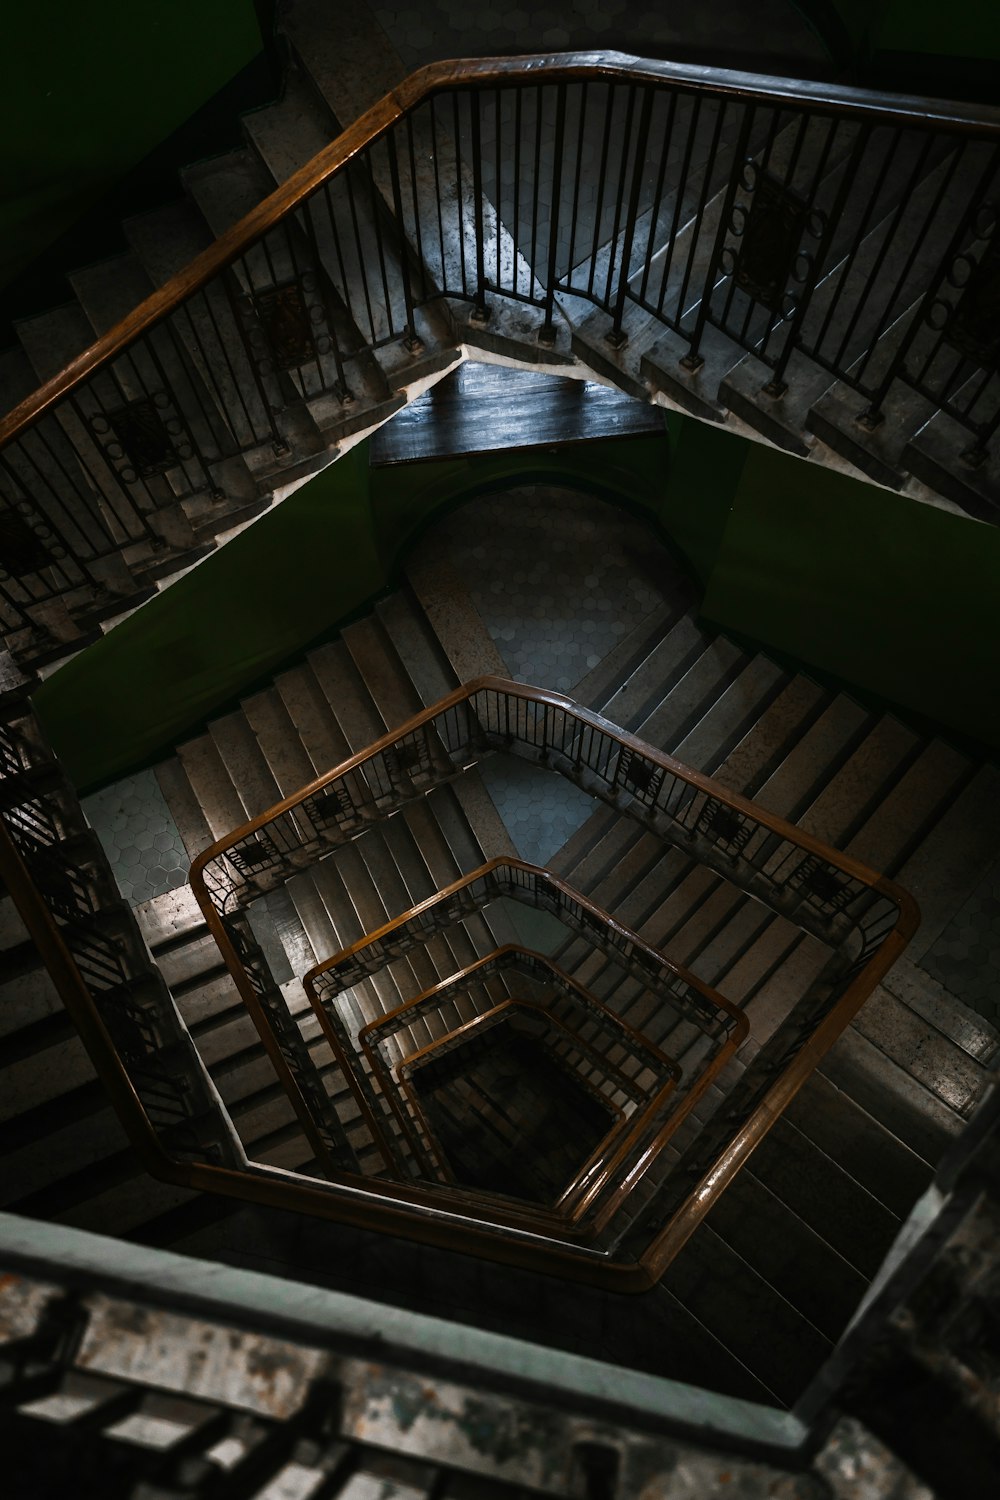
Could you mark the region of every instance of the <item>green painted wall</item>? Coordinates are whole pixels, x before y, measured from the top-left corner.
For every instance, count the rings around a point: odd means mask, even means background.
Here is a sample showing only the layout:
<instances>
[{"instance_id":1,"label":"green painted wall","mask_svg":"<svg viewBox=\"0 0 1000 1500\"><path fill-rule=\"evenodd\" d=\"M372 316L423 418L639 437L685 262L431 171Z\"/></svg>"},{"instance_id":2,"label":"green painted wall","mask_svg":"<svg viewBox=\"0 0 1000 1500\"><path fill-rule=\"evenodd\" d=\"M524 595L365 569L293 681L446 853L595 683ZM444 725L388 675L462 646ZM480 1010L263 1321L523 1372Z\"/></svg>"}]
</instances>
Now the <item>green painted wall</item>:
<instances>
[{"instance_id":1,"label":"green painted wall","mask_svg":"<svg viewBox=\"0 0 1000 1500\"><path fill-rule=\"evenodd\" d=\"M0 284L5 285L83 214L96 199L180 125L260 52L262 43L253 0L104 0L96 6L59 1L6 7L3 28L3 94L7 123L4 146L4 188L0 210Z\"/></svg>"},{"instance_id":2,"label":"green painted wall","mask_svg":"<svg viewBox=\"0 0 1000 1500\"><path fill-rule=\"evenodd\" d=\"M475 494L530 482L569 483L633 510L657 528L662 518L669 443L665 435L580 445L555 452L520 450L474 458L369 470L366 443L353 450L43 683L34 701L63 764L80 790L90 790L167 751L304 650L368 607L393 583L415 538L443 512Z\"/></svg>"},{"instance_id":3,"label":"green painted wall","mask_svg":"<svg viewBox=\"0 0 1000 1500\"><path fill-rule=\"evenodd\" d=\"M729 507L706 589L702 612L718 625L772 647L889 703L1000 747L1000 530L921 504L756 444L746 443L745 460L728 495ZM719 433L720 445L740 441Z\"/></svg>"}]
</instances>

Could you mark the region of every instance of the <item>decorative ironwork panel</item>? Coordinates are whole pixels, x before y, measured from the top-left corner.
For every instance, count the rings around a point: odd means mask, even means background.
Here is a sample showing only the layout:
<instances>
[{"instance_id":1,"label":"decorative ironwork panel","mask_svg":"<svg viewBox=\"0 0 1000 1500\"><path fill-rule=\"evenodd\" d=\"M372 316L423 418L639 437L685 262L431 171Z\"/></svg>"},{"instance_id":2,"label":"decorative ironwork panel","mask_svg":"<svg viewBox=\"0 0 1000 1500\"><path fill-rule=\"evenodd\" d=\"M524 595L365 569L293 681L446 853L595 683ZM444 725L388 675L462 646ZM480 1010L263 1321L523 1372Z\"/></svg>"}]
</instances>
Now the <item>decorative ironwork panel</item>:
<instances>
[{"instance_id":1,"label":"decorative ironwork panel","mask_svg":"<svg viewBox=\"0 0 1000 1500\"><path fill-rule=\"evenodd\" d=\"M12 578L22 578L52 564L56 557L28 521L14 510L2 509L0 513L0 569Z\"/></svg>"},{"instance_id":2,"label":"decorative ironwork panel","mask_svg":"<svg viewBox=\"0 0 1000 1500\"><path fill-rule=\"evenodd\" d=\"M121 469L122 477L131 482L137 477L145 479L162 473L180 463L183 457L190 457L190 448L175 441L183 434L179 419L170 415L170 400L165 392L159 392L151 398L140 398L112 411L91 416L91 426L111 458L117 461L125 460L128 467Z\"/></svg>"},{"instance_id":3,"label":"decorative ironwork panel","mask_svg":"<svg viewBox=\"0 0 1000 1500\"><path fill-rule=\"evenodd\" d=\"M296 369L315 359L316 355L310 311L307 307L302 288L298 281L291 281L253 294L253 308L268 344L275 368L284 371Z\"/></svg>"},{"instance_id":4,"label":"decorative ironwork panel","mask_svg":"<svg viewBox=\"0 0 1000 1500\"><path fill-rule=\"evenodd\" d=\"M735 283L755 300L776 311L781 311L784 290L793 271L808 211L807 206L796 193L768 173L760 173L756 180L751 205L734 271Z\"/></svg>"},{"instance_id":5,"label":"decorative ironwork panel","mask_svg":"<svg viewBox=\"0 0 1000 1500\"><path fill-rule=\"evenodd\" d=\"M624 748L619 759L619 771L622 782L631 790L637 792L643 797L651 801L655 798L663 781L664 773L663 768L641 759L630 748Z\"/></svg>"},{"instance_id":6,"label":"decorative ironwork panel","mask_svg":"<svg viewBox=\"0 0 1000 1500\"><path fill-rule=\"evenodd\" d=\"M994 242L988 246L979 262L975 264L961 297L945 328L944 338L953 347L983 369L994 369L1000 361L1000 247Z\"/></svg>"},{"instance_id":7,"label":"decorative ironwork panel","mask_svg":"<svg viewBox=\"0 0 1000 1500\"><path fill-rule=\"evenodd\" d=\"M717 843L728 845L735 852L741 850L749 840L753 832L753 825L747 820L724 804L711 800L706 803L697 821L696 827L699 832L709 836Z\"/></svg>"}]
</instances>

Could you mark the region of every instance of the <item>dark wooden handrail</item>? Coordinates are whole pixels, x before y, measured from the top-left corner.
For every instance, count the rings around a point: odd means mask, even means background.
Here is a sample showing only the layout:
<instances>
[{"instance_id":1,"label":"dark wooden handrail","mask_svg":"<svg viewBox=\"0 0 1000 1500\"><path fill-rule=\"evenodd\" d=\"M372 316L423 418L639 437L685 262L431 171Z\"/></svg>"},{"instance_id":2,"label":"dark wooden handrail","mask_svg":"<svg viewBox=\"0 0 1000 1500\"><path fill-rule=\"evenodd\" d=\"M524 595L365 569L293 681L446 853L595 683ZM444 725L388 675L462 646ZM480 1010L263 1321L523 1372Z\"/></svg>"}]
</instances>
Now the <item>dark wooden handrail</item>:
<instances>
[{"instance_id":1,"label":"dark wooden handrail","mask_svg":"<svg viewBox=\"0 0 1000 1500\"><path fill-rule=\"evenodd\" d=\"M302 202L427 99L448 90L600 80L669 85L709 97L750 100L761 105L823 111L876 123L902 124L1000 140L1000 108L952 103L915 96L893 96L821 82L781 79L751 73L655 60L609 51L441 61L421 67L372 106L361 117L163 285L0 420L0 449L4 448L63 399L181 305L297 209Z\"/></svg>"}]
</instances>

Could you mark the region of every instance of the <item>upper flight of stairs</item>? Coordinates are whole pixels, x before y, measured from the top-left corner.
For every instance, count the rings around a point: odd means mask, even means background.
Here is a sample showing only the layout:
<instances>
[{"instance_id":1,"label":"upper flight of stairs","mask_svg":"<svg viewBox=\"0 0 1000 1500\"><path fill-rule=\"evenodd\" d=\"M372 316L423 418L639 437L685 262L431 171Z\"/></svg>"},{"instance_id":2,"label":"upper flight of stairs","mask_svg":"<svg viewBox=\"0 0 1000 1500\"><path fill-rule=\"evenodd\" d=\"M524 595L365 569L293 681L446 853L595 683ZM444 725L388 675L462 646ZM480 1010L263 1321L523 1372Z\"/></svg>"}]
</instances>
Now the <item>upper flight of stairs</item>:
<instances>
[{"instance_id":1,"label":"upper flight of stairs","mask_svg":"<svg viewBox=\"0 0 1000 1500\"><path fill-rule=\"evenodd\" d=\"M670 406L796 453L986 520L995 518L994 461L963 458L972 438L925 398L897 392L872 430L858 421L865 399L801 353L794 354L784 394L768 393L769 368L723 332L710 326L698 370L683 367L684 342L636 305L628 308L624 343L608 343L609 315L580 297L558 294L553 340L538 342L539 310L492 294L485 322L464 301L445 298L416 307L413 337L368 347L400 327L404 262L420 281L437 282L468 248L443 244L425 267L393 217L394 188L379 158L346 207L287 224L245 255L219 285L156 330L138 353L122 355L94 386L106 410L144 396L162 405L195 454L141 481L117 477L89 427L93 415L85 389L50 420L47 454L31 438L18 481L32 503L46 510L39 476L60 495L62 531L90 535L124 507L134 506L123 543L100 542L99 553L56 589L25 574L27 625L9 631L9 644L21 662L44 667L84 645L281 498L288 486L316 472L468 355L549 366L571 376L604 380L642 399ZM0 356L0 404L11 406L63 367L313 156L405 71L376 24L360 28L321 0L298 0L283 16L291 63L282 100L244 118L244 147L185 169L183 199L126 223L127 254L70 272L74 301L19 323L19 345ZM950 229L943 152L936 147L925 160L907 147L880 179L881 159L854 163L855 126L843 132L827 157L819 138L794 143L787 127L770 145L762 125L743 147L771 153L772 171L803 172L821 158L833 186L853 172L871 177L876 208L865 217L857 205L839 224L812 317L819 320L838 266L858 283L893 289L896 300L870 360L870 374L886 367L918 297L921 266L943 252ZM346 362L342 379L321 354L315 369L275 370L260 351L252 297L295 284L310 298L319 283ZM710 161L706 204L680 204L675 243L721 217L727 169L739 144L729 125L714 139L715 103L708 103L694 132L691 160L698 169ZM548 225L524 234L502 189L499 220L485 208L497 255L524 287L543 274ZM896 214L919 214L937 204L934 228L915 263L881 251ZM861 352L872 329L871 298L848 332ZM680 155L691 104L681 95L673 156ZM421 175L408 188L424 212L432 184ZM981 164L975 156L947 186L956 191ZM675 206L668 191L658 210L662 229ZM614 251L610 242L600 250L597 275ZM630 242L636 258L649 223ZM343 68L345 37L351 42L351 68ZM66 495L59 475L76 477Z\"/></svg>"}]
</instances>

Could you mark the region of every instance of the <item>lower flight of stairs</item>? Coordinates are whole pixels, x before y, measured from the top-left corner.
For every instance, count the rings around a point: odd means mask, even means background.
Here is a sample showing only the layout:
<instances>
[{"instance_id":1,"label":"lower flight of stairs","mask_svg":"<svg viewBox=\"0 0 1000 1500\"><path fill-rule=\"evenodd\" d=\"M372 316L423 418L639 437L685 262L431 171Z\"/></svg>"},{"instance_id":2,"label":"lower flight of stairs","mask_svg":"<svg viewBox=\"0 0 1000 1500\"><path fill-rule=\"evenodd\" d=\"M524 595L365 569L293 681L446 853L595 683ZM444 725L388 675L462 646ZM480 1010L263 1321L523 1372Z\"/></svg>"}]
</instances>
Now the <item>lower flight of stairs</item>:
<instances>
[{"instance_id":1,"label":"lower flight of stairs","mask_svg":"<svg viewBox=\"0 0 1000 1500\"><path fill-rule=\"evenodd\" d=\"M788 1403L830 1350L948 1142L960 1131L989 1081L999 1039L906 956L879 988L644 1307L660 1332L657 1348L619 1298L621 1355L695 1379L711 1349L716 1381ZM663 601L581 684L578 693L608 717L896 877L922 905L923 923L911 953L924 954L992 858L997 770L729 641L693 621L688 584L663 560ZM468 598L444 602L431 588L449 571L417 554L403 589L179 750L159 771L159 781L192 853L366 744L473 672L498 668L498 652ZM671 1162L719 1105L827 956L818 941L634 825L599 806L552 860L552 869L745 1008L751 1036L681 1130L667 1157ZM511 851L510 840L475 773L433 792L289 884L281 926L285 950L303 967L330 954L487 857ZM377 1017L517 931L518 910L483 915L360 986L341 1003L352 1026ZM420 1250L422 1297L443 1311L458 1284L474 1284L464 1316L487 1316L479 1302L511 1311L489 1266L457 1271L455 1259ZM579 1292L594 1319L582 1335L556 1294L545 1302L544 1336L582 1350L609 1333L610 1305ZM609 1004L628 995L612 965L570 940L558 959ZM327 1228L272 1232L304 1274L319 1274L309 1245L328 1242ZM338 1275L359 1289L365 1278L337 1257ZM231 1226L227 1254L254 1255ZM623 1010L657 1040L656 1017ZM225 983L205 966L203 992ZM317 1037L315 1019L303 1012L303 1035ZM524 1291L536 1319L541 1291ZM415 1030L409 1046L424 1045L431 1035ZM521 1288L551 1284L520 1275Z\"/></svg>"}]
</instances>

